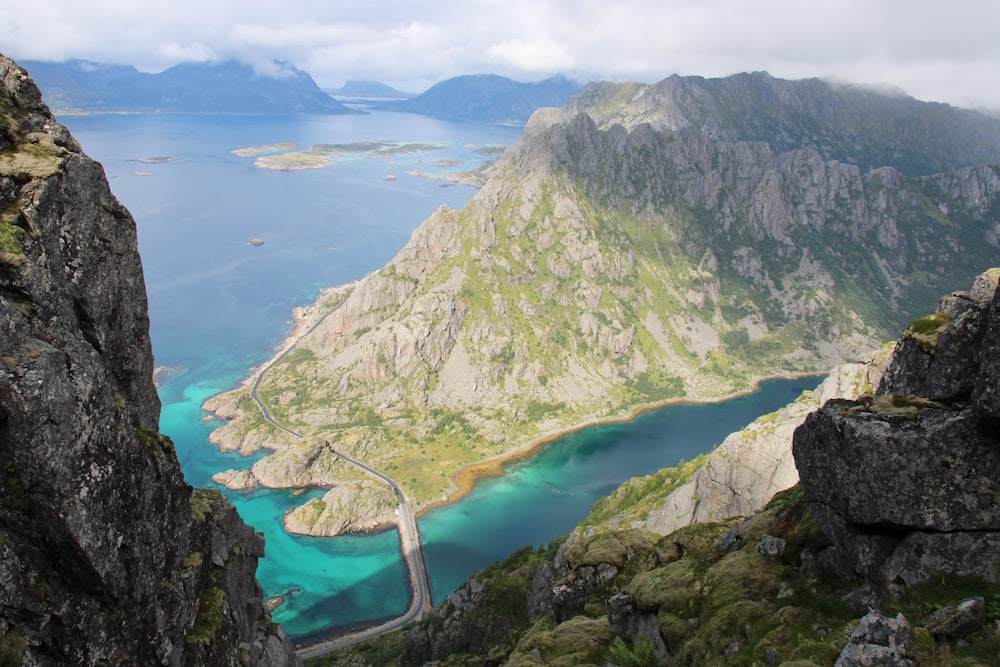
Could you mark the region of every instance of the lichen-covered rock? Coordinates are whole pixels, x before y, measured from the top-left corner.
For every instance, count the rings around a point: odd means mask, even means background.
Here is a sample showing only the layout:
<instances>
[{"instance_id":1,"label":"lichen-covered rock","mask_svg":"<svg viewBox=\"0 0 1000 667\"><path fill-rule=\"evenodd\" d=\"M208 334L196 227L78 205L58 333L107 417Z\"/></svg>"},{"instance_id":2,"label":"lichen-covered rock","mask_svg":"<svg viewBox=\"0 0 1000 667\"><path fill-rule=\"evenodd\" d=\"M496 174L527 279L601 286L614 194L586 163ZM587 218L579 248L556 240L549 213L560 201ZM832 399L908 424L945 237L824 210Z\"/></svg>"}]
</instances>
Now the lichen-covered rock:
<instances>
[{"instance_id":1,"label":"lichen-covered rock","mask_svg":"<svg viewBox=\"0 0 1000 667\"><path fill-rule=\"evenodd\" d=\"M895 595L917 583L942 575L971 576L994 582L1000 580L1000 509L996 501L996 471L1000 465L1000 432L989 423L989 397L983 398L997 383L994 355L1000 352L1000 322L993 319L1000 297L994 283L990 302L968 298L956 320L942 312L909 329L910 334L898 343L877 394L859 401L833 400L811 415L795 433L793 451L807 499L818 522L834 544L829 555L842 574L859 574L874 581L881 592ZM990 274L977 281L976 296L985 296ZM961 391L938 393L934 388L958 386L957 377L961 376ZM929 392L945 402L928 400Z\"/></svg>"},{"instance_id":2,"label":"lichen-covered rock","mask_svg":"<svg viewBox=\"0 0 1000 667\"><path fill-rule=\"evenodd\" d=\"M610 597L607 602L607 616L612 632L633 644L642 639L652 643L657 665L669 665L672 660L660 632L656 613L638 613L628 593L624 591L619 591Z\"/></svg>"},{"instance_id":3,"label":"lichen-covered rock","mask_svg":"<svg viewBox=\"0 0 1000 667\"><path fill-rule=\"evenodd\" d=\"M907 656L913 643L913 630L904 615L900 614L893 619L887 618L875 611L864 617L852 634L848 643L835 663L835 667L862 667L878 665L888 667L912 667L913 663Z\"/></svg>"},{"instance_id":4,"label":"lichen-covered rock","mask_svg":"<svg viewBox=\"0 0 1000 667\"><path fill-rule=\"evenodd\" d=\"M939 301L937 313L920 318L910 325L897 343L893 355L893 362L878 387L878 392L885 394L916 395L939 401L951 402L969 399L976 385L982 358L988 361L993 358L996 351L981 349L990 344L990 339L985 336L991 316L991 303L997 288L998 271L989 271L977 277L973 288L968 292L955 292ZM978 390L977 394L982 395L985 390Z\"/></svg>"},{"instance_id":5,"label":"lichen-covered rock","mask_svg":"<svg viewBox=\"0 0 1000 667\"><path fill-rule=\"evenodd\" d=\"M83 154L68 132L52 118L27 74L8 59L0 55L0 195L0 557L0 624L5 660L27 665L274 665L299 664L289 639L271 622L254 575L264 542L217 493L192 490L184 481L171 441L157 432L160 405L153 382L146 298L133 218L112 195L100 166Z\"/></svg>"},{"instance_id":6,"label":"lichen-covered rock","mask_svg":"<svg viewBox=\"0 0 1000 667\"><path fill-rule=\"evenodd\" d=\"M987 327L991 334L984 339L980 352L980 369L976 379L973 403L974 407L984 420L995 428L1000 419L1000 299L994 297L987 316ZM1000 278L1000 269L994 269L985 274L993 285L995 293L998 278Z\"/></svg>"},{"instance_id":7,"label":"lichen-covered rock","mask_svg":"<svg viewBox=\"0 0 1000 667\"><path fill-rule=\"evenodd\" d=\"M927 618L923 624L932 636L950 639L957 639L968 635L978 630L986 623L987 617L986 607L984 598L980 596L963 599L958 603L944 607L936 611Z\"/></svg>"}]
</instances>

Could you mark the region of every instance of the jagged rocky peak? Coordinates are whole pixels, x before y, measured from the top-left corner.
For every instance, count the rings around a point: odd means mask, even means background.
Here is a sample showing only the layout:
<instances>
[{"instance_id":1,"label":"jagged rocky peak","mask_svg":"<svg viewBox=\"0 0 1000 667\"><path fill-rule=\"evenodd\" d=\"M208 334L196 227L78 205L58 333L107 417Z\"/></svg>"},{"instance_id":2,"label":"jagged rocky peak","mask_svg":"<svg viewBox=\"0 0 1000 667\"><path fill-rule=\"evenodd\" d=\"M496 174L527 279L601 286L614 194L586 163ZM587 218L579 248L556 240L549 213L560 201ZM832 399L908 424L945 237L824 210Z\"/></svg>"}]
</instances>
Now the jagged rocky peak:
<instances>
[{"instance_id":1,"label":"jagged rocky peak","mask_svg":"<svg viewBox=\"0 0 1000 667\"><path fill-rule=\"evenodd\" d=\"M997 504L996 471L1000 465L1000 296L997 286L1000 269L992 269L978 278L970 291L954 293L941 300L938 312L914 321L896 344L894 353L877 391L856 401L830 401L795 432L793 450L806 496L820 525L833 542L830 561L843 575L860 575L871 582L881 595L898 595L914 585L942 576L974 577L991 582L1000 581L1000 509Z\"/></svg>"},{"instance_id":2,"label":"jagged rocky peak","mask_svg":"<svg viewBox=\"0 0 1000 667\"><path fill-rule=\"evenodd\" d=\"M818 79L784 80L760 71L717 78L675 75L651 85L632 83L590 83L563 108L538 111L528 126L567 121L582 112L591 116L603 129L619 124L630 130L645 124L658 129L701 133L714 140L766 142L777 154L800 148L813 148L825 159L857 165L863 172L888 165L908 175L922 175L1000 161L1000 119L938 103L923 102L902 94L890 94L865 87L839 84Z\"/></svg>"},{"instance_id":3,"label":"jagged rocky peak","mask_svg":"<svg viewBox=\"0 0 1000 667\"><path fill-rule=\"evenodd\" d=\"M0 54L0 406L0 661L36 665L279 665L299 663L285 634L270 622L254 575L264 542L217 493L193 490L185 483L170 439L157 432L160 406L152 380L153 361L148 332L147 303L133 217L111 194L101 166L86 156L66 129L55 121L26 72Z\"/></svg>"}]
</instances>

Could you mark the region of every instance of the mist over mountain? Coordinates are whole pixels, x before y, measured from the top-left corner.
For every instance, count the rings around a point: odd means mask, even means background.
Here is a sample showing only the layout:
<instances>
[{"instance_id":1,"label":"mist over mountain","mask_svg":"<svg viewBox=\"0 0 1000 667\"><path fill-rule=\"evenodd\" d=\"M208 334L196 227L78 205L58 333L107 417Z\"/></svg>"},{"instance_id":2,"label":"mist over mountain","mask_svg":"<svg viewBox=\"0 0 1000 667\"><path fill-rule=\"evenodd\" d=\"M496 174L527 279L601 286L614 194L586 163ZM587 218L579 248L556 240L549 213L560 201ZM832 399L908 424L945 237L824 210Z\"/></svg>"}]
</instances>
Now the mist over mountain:
<instances>
[{"instance_id":1,"label":"mist over mountain","mask_svg":"<svg viewBox=\"0 0 1000 667\"><path fill-rule=\"evenodd\" d=\"M252 67L235 61L212 63L184 63L155 74L140 72L133 67L74 60L61 63L26 61L24 66L30 70L47 103L58 110L260 114L306 113L335 114L364 113L345 106L322 91L308 74L287 63L274 63L274 71L267 75L256 73Z\"/></svg>"}]
</instances>

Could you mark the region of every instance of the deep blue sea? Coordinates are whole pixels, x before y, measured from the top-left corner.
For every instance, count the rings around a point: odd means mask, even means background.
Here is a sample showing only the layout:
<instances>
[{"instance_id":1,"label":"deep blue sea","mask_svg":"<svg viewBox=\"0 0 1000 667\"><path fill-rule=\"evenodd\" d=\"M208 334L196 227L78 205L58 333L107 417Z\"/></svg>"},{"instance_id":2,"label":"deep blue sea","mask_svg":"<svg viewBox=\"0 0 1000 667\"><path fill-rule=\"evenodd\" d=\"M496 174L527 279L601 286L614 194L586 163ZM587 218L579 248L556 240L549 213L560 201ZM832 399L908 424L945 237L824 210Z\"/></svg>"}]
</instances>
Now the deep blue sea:
<instances>
[{"instance_id":1,"label":"deep blue sea","mask_svg":"<svg viewBox=\"0 0 1000 667\"><path fill-rule=\"evenodd\" d=\"M414 228L441 204L460 209L476 189L406 174L414 168L433 175L475 167L483 158L474 151L486 144L512 144L521 129L382 112L363 116L219 116L152 114L60 116L87 153L104 164L112 189L136 218L150 306L151 330L156 363L179 371L160 391L163 407L160 429L174 439L185 475L192 485L219 488L209 478L217 471L251 464L253 459L219 452L206 438L219 422L206 421L201 405L207 398L239 383L252 367L268 359L289 331L292 308L311 303L321 288L355 280L385 264L404 245ZM429 513L420 520L435 600L439 601L485 565L525 545L539 545L565 533L585 517L592 503L631 476L646 474L703 453L759 415L774 410L817 383L816 379L768 381L755 393L719 404L667 406L626 423L591 427L561 438L534 458L511 467L505 477L483 481L467 499ZM396 532L333 538L310 538L285 534L280 520L284 511L321 493L320 489L294 498L288 492L261 490L246 494L225 492L249 524L265 534L267 546L257 574L267 595L284 595L287 602L273 613L295 639L304 640L336 629L403 612L409 597ZM427 153L380 158L337 159L335 165L317 170L273 171L253 167L253 158L233 155L233 149L276 143L335 144L367 141L392 141L445 145ZM262 238L264 245L249 245L250 238Z\"/></svg>"}]
</instances>

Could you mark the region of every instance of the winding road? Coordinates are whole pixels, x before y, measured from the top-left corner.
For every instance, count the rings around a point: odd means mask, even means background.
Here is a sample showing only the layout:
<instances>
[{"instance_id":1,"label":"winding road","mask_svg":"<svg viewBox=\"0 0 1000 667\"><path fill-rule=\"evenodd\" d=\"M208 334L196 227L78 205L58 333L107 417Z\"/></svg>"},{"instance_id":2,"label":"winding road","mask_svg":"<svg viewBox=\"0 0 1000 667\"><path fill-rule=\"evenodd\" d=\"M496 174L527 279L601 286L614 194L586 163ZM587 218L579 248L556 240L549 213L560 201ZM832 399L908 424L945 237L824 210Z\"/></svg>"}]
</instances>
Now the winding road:
<instances>
[{"instance_id":1,"label":"winding road","mask_svg":"<svg viewBox=\"0 0 1000 667\"><path fill-rule=\"evenodd\" d=\"M403 614L379 625L344 634L297 648L298 654L304 659L319 656L399 629L411 621L418 620L433 607L429 578L415 516L402 489L395 480L384 473L339 451L328 441L323 442L340 459L357 467L390 486L398 497L398 527L403 558L408 572L409 583L412 594L410 604ZM273 426L299 439L304 439L304 435L289 428L275 420L267 407L259 397L258 392L265 374L295 348L295 344L318 327L326 318L343 304L343 299L305 331L282 352L261 368L249 394L260 410L265 420Z\"/></svg>"}]
</instances>

